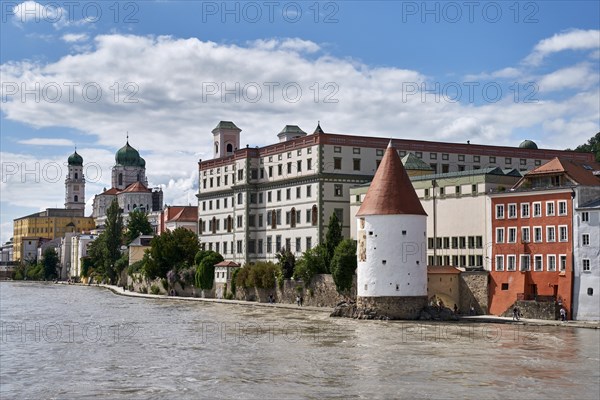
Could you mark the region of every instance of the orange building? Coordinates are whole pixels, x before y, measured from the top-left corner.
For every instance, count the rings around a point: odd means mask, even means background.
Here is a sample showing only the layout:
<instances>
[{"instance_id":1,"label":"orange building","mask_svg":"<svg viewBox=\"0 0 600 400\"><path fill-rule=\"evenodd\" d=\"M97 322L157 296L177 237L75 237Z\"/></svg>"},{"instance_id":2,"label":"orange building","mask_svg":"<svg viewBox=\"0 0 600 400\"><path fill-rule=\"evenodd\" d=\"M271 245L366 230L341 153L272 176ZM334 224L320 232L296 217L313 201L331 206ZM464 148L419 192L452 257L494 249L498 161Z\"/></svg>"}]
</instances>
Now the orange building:
<instances>
[{"instance_id":1,"label":"orange building","mask_svg":"<svg viewBox=\"0 0 600 400\"><path fill-rule=\"evenodd\" d=\"M490 314L500 315L510 309L517 300L525 300L561 304L567 309L568 315L572 315L573 285L573 198L578 187L600 185L600 180L590 172L594 170L576 162L556 158L528 173L509 192L491 194L491 220L493 241L492 246L492 270L490 274Z\"/></svg>"}]
</instances>

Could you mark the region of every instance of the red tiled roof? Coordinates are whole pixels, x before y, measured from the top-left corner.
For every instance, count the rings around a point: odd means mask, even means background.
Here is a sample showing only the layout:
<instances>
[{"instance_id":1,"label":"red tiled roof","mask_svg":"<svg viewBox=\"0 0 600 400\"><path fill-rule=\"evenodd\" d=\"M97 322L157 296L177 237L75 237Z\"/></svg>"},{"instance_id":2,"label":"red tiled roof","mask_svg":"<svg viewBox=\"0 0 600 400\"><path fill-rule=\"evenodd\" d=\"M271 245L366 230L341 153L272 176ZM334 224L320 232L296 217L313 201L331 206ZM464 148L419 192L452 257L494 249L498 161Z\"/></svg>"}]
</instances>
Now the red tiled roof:
<instances>
[{"instance_id":1,"label":"red tiled roof","mask_svg":"<svg viewBox=\"0 0 600 400\"><path fill-rule=\"evenodd\" d=\"M168 222L174 221L185 222L196 222L198 218L198 208L196 207L191 206L189 207L182 207L181 211L180 211L172 218L167 221Z\"/></svg>"},{"instance_id":2,"label":"red tiled roof","mask_svg":"<svg viewBox=\"0 0 600 400\"><path fill-rule=\"evenodd\" d=\"M120 191L116 188L113 187L109 189L100 194L101 195L115 195L119 193Z\"/></svg>"},{"instance_id":3,"label":"red tiled roof","mask_svg":"<svg viewBox=\"0 0 600 400\"><path fill-rule=\"evenodd\" d=\"M213 265L216 267L239 267L240 265L232 261L225 261L225 260Z\"/></svg>"},{"instance_id":4,"label":"red tiled roof","mask_svg":"<svg viewBox=\"0 0 600 400\"><path fill-rule=\"evenodd\" d=\"M135 182L126 187L121 193L126 192L151 192L151 190L145 187L142 183L138 182Z\"/></svg>"},{"instance_id":5,"label":"red tiled roof","mask_svg":"<svg viewBox=\"0 0 600 400\"><path fill-rule=\"evenodd\" d=\"M451 266L428 266L427 269L427 273L430 274L459 274L461 271L455 267Z\"/></svg>"},{"instance_id":6,"label":"red tiled roof","mask_svg":"<svg viewBox=\"0 0 600 400\"><path fill-rule=\"evenodd\" d=\"M427 215L424 210L397 152L390 141L383 158L370 185L364 200L356 216L377 215L398 215L402 214L413 215Z\"/></svg>"},{"instance_id":7,"label":"red tiled roof","mask_svg":"<svg viewBox=\"0 0 600 400\"><path fill-rule=\"evenodd\" d=\"M565 174L569 178L579 185L590 186L600 185L600 179L592 173L600 170L600 164L595 162L577 162L556 157L551 160L527 173L521 181L537 176L544 175L548 175Z\"/></svg>"}]
</instances>

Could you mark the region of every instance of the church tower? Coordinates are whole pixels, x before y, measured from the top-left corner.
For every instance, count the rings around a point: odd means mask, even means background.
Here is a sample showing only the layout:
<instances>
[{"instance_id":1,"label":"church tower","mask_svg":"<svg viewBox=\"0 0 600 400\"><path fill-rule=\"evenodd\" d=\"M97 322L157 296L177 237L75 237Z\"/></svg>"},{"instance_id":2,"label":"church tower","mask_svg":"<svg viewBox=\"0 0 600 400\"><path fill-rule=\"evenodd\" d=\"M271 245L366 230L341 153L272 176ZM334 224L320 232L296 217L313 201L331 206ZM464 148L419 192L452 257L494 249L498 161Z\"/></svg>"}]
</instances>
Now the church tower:
<instances>
[{"instance_id":1,"label":"church tower","mask_svg":"<svg viewBox=\"0 0 600 400\"><path fill-rule=\"evenodd\" d=\"M240 148L240 134L241 130L231 121L220 121L218 125L212 130L213 138L214 158L226 157L233 154L236 150Z\"/></svg>"},{"instance_id":2,"label":"church tower","mask_svg":"<svg viewBox=\"0 0 600 400\"><path fill-rule=\"evenodd\" d=\"M83 158L75 151L68 159L68 171L65 183L65 209L76 209L85 210L85 181L83 173Z\"/></svg>"},{"instance_id":3,"label":"church tower","mask_svg":"<svg viewBox=\"0 0 600 400\"><path fill-rule=\"evenodd\" d=\"M390 142L357 215L357 309L375 311L377 315L395 319L417 319L423 307L427 305L426 225L427 216L397 153Z\"/></svg>"},{"instance_id":4,"label":"church tower","mask_svg":"<svg viewBox=\"0 0 600 400\"><path fill-rule=\"evenodd\" d=\"M126 145L119 149L115 155L115 165L112 169L112 187L122 191L131 184L138 182L147 187L148 185L147 179L145 174L146 168L146 161L140 156L138 151L130 145L127 138Z\"/></svg>"}]
</instances>

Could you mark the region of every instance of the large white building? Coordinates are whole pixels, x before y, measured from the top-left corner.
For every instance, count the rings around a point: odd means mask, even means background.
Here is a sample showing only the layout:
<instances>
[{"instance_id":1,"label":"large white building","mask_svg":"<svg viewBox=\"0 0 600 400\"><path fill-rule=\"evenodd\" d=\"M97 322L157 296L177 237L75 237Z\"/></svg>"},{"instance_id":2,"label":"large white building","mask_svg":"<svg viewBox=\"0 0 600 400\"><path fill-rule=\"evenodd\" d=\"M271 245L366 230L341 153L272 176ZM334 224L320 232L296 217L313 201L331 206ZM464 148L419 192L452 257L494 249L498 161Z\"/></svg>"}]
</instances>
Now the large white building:
<instances>
[{"instance_id":1,"label":"large white building","mask_svg":"<svg viewBox=\"0 0 600 400\"><path fill-rule=\"evenodd\" d=\"M576 204L575 208L573 225L574 255L574 266L573 293L574 305L573 310L575 320L600 320L600 201L600 192L596 191L593 199L589 201L589 196L582 196L583 190L578 190L575 200ZM581 197L583 201L578 200Z\"/></svg>"},{"instance_id":2,"label":"large white building","mask_svg":"<svg viewBox=\"0 0 600 400\"><path fill-rule=\"evenodd\" d=\"M212 160L199 161L199 230L202 247L220 252L225 258L242 264L259 260L273 260L277 251L283 247L288 248L298 256L324 239L327 222L334 212L342 223L342 234L349 238L351 222L354 217L350 212L350 188L371 181L388 145L389 138L354 136L326 133L318 126L312 134L308 134L295 125L286 125L278 135L279 142L262 148L240 147L241 130L233 122L221 121L212 131L214 155ZM493 146L431 142L414 140L393 139L392 143L402 158L410 152L428 164L434 172L457 172L494 167L529 170L558 155L588 161L589 154L538 149L533 142L526 141L518 147Z\"/></svg>"}]
</instances>

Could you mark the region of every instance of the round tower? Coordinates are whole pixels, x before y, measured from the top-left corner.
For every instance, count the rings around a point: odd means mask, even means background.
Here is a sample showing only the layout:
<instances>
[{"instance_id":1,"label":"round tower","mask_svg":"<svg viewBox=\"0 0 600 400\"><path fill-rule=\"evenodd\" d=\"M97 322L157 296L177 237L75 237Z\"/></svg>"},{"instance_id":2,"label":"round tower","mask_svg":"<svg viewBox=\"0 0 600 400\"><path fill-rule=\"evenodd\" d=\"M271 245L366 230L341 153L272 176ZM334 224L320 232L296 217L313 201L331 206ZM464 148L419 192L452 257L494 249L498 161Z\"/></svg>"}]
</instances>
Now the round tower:
<instances>
[{"instance_id":1,"label":"round tower","mask_svg":"<svg viewBox=\"0 0 600 400\"><path fill-rule=\"evenodd\" d=\"M65 182L65 209L76 209L85 210L85 181L83 173L83 159L76 151L68 157L68 170Z\"/></svg>"},{"instance_id":2,"label":"round tower","mask_svg":"<svg viewBox=\"0 0 600 400\"><path fill-rule=\"evenodd\" d=\"M427 305L426 225L427 216L397 153L390 142L357 215L357 236L358 240L357 255L357 310L369 311L391 319L416 319L423 307Z\"/></svg>"}]
</instances>

